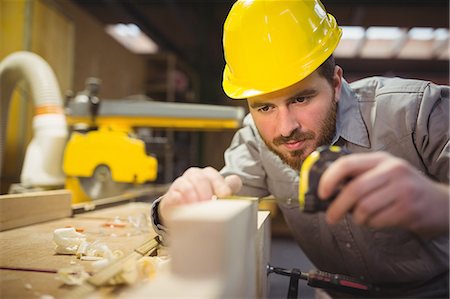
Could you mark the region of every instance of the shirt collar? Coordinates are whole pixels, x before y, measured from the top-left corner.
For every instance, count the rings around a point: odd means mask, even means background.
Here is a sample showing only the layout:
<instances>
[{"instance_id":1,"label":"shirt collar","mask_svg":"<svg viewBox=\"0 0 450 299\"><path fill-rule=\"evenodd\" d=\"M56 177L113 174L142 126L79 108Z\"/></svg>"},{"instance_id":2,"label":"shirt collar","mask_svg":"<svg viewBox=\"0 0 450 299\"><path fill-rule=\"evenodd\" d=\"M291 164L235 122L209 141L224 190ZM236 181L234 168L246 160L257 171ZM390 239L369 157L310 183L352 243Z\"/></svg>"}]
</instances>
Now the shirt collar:
<instances>
[{"instance_id":1,"label":"shirt collar","mask_svg":"<svg viewBox=\"0 0 450 299\"><path fill-rule=\"evenodd\" d=\"M338 109L336 123L336 132L332 144L336 143L341 137L351 143L357 144L357 145L369 148L370 147L370 143L367 130L361 114L357 95L352 90L349 84L343 79L341 93L338 105Z\"/></svg>"}]
</instances>

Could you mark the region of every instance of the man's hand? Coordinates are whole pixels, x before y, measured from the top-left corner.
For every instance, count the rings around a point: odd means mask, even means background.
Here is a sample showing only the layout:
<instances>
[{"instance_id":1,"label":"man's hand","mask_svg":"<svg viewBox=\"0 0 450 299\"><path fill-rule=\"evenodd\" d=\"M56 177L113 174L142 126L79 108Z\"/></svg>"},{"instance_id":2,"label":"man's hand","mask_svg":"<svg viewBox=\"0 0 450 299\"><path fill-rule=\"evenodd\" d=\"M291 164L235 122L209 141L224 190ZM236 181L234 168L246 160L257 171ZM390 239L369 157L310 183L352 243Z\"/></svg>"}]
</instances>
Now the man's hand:
<instances>
[{"instance_id":1,"label":"man's hand","mask_svg":"<svg viewBox=\"0 0 450 299\"><path fill-rule=\"evenodd\" d=\"M201 168L192 167L185 171L183 175L179 177L173 182L168 191L163 197L159 206L159 214L163 223L172 209L177 206L192 203L208 200L212 200L213 196L222 197L229 196L239 191L242 186L242 182L238 176L234 175L223 178L217 170L211 167Z\"/></svg>"},{"instance_id":2,"label":"man's hand","mask_svg":"<svg viewBox=\"0 0 450 299\"><path fill-rule=\"evenodd\" d=\"M436 183L425 176L405 161L383 152L353 154L339 158L324 172L319 183L318 194L322 199L332 195L342 181L348 178L352 178L342 189L327 211L326 216L327 221L331 224L338 222L347 213L351 212L356 223L369 225L376 228L389 227L402 227L423 235L432 236L449 232L449 186L444 184Z\"/></svg>"}]
</instances>

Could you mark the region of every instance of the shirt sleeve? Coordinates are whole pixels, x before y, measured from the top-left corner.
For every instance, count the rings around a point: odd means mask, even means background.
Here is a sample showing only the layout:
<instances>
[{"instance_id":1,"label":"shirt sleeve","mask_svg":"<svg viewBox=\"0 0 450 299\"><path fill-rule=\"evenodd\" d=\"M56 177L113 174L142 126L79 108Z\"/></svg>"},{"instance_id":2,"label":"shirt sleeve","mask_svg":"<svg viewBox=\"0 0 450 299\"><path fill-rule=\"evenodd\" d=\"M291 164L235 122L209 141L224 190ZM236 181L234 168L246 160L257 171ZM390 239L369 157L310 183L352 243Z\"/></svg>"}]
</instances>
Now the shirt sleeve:
<instances>
[{"instance_id":1,"label":"shirt sleeve","mask_svg":"<svg viewBox=\"0 0 450 299\"><path fill-rule=\"evenodd\" d=\"M236 132L230 145L224 154L225 165L220 172L223 176L233 175L231 174L237 175L241 178L243 185L237 195L261 197L269 195L266 182L266 174L261 159L259 142L261 142L259 136L251 124L252 122L248 115L244 122L244 127Z\"/></svg>"},{"instance_id":2,"label":"shirt sleeve","mask_svg":"<svg viewBox=\"0 0 450 299\"><path fill-rule=\"evenodd\" d=\"M158 208L162 197L160 197L153 202L151 208L151 214L150 212L152 226L154 230L160 237L161 242L164 244L166 239L167 232L167 228L162 224L160 220Z\"/></svg>"},{"instance_id":3,"label":"shirt sleeve","mask_svg":"<svg viewBox=\"0 0 450 299\"><path fill-rule=\"evenodd\" d=\"M449 86L440 86L430 83L424 89L422 100L421 100L419 107L414 137L414 141L418 150L421 154L423 161L427 168L428 175L432 177L437 181L449 184L449 168L450 154L449 131L450 118L449 115Z\"/></svg>"}]
</instances>

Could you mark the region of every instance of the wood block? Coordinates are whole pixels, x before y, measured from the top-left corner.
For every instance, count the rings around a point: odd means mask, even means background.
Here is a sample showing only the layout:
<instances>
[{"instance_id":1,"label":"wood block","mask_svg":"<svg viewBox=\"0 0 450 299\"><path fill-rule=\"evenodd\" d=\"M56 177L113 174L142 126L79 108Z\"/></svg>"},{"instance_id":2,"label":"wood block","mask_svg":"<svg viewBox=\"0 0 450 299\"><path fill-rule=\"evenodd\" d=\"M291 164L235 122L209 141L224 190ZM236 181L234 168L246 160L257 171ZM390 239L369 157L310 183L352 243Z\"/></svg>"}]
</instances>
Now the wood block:
<instances>
[{"instance_id":1,"label":"wood block","mask_svg":"<svg viewBox=\"0 0 450 299\"><path fill-rule=\"evenodd\" d=\"M47 221L72 216L71 199L71 193L67 190L54 190L52 191L34 192L30 193L3 195L0 196L0 231L11 229L28 225Z\"/></svg>"},{"instance_id":2,"label":"wood block","mask_svg":"<svg viewBox=\"0 0 450 299\"><path fill-rule=\"evenodd\" d=\"M216 200L187 205L177 208L169 218L167 224L170 233L168 239L170 262L170 271L158 274L156 278L150 282L129 292L120 298L186 298L186 297L211 299L218 298L257 298L256 285L257 258L255 254L255 248L257 236L257 201L243 200Z\"/></svg>"},{"instance_id":3,"label":"wood block","mask_svg":"<svg viewBox=\"0 0 450 299\"><path fill-rule=\"evenodd\" d=\"M172 272L176 275L192 279L209 279L217 276L222 283L223 298L254 298L256 294L256 271L257 258L255 254L257 223L257 201L239 200L219 201L211 201L183 207L175 211L168 223L170 232L169 249L171 260Z\"/></svg>"},{"instance_id":4,"label":"wood block","mask_svg":"<svg viewBox=\"0 0 450 299\"><path fill-rule=\"evenodd\" d=\"M257 294L256 298L267 298L268 293L267 270L267 266L270 260L271 234L270 212L266 211L258 211L258 226L256 240L256 248L257 266L256 281Z\"/></svg>"}]
</instances>

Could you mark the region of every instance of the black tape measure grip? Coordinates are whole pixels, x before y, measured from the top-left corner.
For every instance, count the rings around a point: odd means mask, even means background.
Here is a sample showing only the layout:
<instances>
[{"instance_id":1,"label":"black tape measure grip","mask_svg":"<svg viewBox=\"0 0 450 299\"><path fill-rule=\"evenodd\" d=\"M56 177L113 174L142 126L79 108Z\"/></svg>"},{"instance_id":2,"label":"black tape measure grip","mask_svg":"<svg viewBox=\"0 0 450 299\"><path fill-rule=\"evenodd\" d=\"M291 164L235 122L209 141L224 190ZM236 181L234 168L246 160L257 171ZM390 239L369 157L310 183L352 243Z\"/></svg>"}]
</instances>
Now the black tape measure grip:
<instances>
[{"instance_id":1,"label":"black tape measure grip","mask_svg":"<svg viewBox=\"0 0 450 299\"><path fill-rule=\"evenodd\" d=\"M322 146L310 154L305 160L302 165L300 173L299 196L299 202L300 210L310 213L314 213L320 211L325 211L338 193L337 192L325 200L319 199L317 192L320 179L323 173L329 166L333 162L340 157L349 153L348 151L338 146Z\"/></svg>"}]
</instances>

